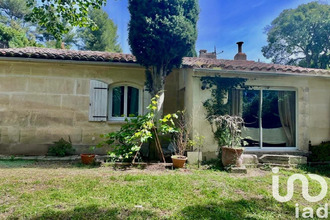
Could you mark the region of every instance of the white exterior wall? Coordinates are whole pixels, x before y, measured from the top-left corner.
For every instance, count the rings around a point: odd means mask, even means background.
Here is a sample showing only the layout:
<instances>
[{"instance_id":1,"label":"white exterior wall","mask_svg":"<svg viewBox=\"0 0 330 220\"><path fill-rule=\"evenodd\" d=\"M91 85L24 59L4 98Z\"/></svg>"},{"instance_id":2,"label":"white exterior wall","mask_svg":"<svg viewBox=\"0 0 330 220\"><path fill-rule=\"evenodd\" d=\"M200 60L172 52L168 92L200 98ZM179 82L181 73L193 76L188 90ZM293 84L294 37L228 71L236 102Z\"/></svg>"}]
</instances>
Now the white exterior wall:
<instances>
[{"instance_id":1,"label":"white exterior wall","mask_svg":"<svg viewBox=\"0 0 330 220\"><path fill-rule=\"evenodd\" d=\"M186 74L185 89L186 87L185 101L187 112L191 117L194 133L194 135L201 135L205 137L205 143L202 151L206 158L211 158L217 156L218 147L213 135L209 122L205 118L206 112L202 103L210 97L210 90L201 90L202 84L200 80L200 76L213 76L218 73L224 77L240 77L248 79L246 85L265 87L273 87L285 89L292 89L296 90L297 104L296 112L297 116L297 144L296 149L304 152L308 152L309 139L314 144L318 144L322 141L330 140L330 77L291 76L285 76L261 74L254 74L250 73L246 74L239 73L237 74L212 71L209 72L190 69L183 69L180 74Z\"/></svg>"}]
</instances>

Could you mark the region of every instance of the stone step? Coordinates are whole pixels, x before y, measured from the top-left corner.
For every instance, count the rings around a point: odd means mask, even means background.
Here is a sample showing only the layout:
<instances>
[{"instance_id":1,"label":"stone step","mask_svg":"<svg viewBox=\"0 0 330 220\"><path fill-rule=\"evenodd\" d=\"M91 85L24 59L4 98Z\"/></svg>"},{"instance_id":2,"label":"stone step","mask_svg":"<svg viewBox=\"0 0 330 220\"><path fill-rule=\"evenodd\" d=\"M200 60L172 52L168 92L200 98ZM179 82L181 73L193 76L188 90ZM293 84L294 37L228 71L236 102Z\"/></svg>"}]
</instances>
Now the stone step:
<instances>
[{"instance_id":1,"label":"stone step","mask_svg":"<svg viewBox=\"0 0 330 220\"><path fill-rule=\"evenodd\" d=\"M249 154L244 154L242 155L243 159L243 164L248 167L256 167L260 164L267 164L286 165L294 165L307 164L307 157L303 156L289 155L283 155L269 154L265 154L258 158L257 155Z\"/></svg>"},{"instance_id":2,"label":"stone step","mask_svg":"<svg viewBox=\"0 0 330 220\"><path fill-rule=\"evenodd\" d=\"M247 174L247 169L244 165L241 167L231 167L225 168L227 172L241 174Z\"/></svg>"},{"instance_id":3,"label":"stone step","mask_svg":"<svg viewBox=\"0 0 330 220\"><path fill-rule=\"evenodd\" d=\"M259 162L265 164L277 164L292 165L303 164L307 164L307 157L303 156L285 155L277 155L269 154L265 154L259 158Z\"/></svg>"}]
</instances>

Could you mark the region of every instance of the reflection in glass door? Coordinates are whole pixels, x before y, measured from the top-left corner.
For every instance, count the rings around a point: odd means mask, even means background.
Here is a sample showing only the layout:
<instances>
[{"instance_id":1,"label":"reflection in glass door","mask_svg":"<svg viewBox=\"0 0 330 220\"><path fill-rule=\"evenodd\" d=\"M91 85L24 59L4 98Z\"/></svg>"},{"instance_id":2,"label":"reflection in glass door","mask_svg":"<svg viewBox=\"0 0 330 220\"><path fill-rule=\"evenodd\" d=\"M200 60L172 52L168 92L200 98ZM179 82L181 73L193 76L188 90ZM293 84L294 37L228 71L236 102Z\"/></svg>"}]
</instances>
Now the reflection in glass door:
<instances>
[{"instance_id":1,"label":"reflection in glass door","mask_svg":"<svg viewBox=\"0 0 330 220\"><path fill-rule=\"evenodd\" d=\"M242 130L242 136L247 143L246 147L296 147L296 108L295 91L265 90L244 90L242 97L243 107L242 116L245 122L245 125Z\"/></svg>"},{"instance_id":2,"label":"reflection in glass door","mask_svg":"<svg viewBox=\"0 0 330 220\"><path fill-rule=\"evenodd\" d=\"M242 137L243 137L246 144L247 144L246 147L259 147L260 139L260 132L259 115L260 95L260 91L258 90L246 90L244 91L243 92L243 107L242 118L244 119L245 125L242 130Z\"/></svg>"}]
</instances>

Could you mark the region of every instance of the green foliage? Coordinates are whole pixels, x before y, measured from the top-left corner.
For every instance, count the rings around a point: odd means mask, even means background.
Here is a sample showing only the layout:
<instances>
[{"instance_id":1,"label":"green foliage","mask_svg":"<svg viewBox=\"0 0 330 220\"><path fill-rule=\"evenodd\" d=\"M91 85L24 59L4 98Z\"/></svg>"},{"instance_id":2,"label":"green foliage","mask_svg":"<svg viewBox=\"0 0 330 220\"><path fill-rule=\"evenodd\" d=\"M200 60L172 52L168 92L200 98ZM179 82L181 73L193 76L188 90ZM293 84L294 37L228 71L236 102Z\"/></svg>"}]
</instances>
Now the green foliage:
<instances>
[{"instance_id":1,"label":"green foliage","mask_svg":"<svg viewBox=\"0 0 330 220\"><path fill-rule=\"evenodd\" d=\"M38 27L36 35L37 35L37 39L45 45L45 47L50 48L56 48L61 49L64 45L64 48L69 49L73 46L76 45L77 45L78 40L77 37L77 31L71 26L67 24L66 25L67 29L68 27L68 32L64 34L62 34L62 38L60 40L56 39L53 35L48 33L45 27Z\"/></svg>"},{"instance_id":2,"label":"green foliage","mask_svg":"<svg viewBox=\"0 0 330 220\"><path fill-rule=\"evenodd\" d=\"M319 162L330 161L330 141L326 142L322 142L321 144L315 146L311 146L310 149L311 153L312 153L309 159L313 162Z\"/></svg>"},{"instance_id":3,"label":"green foliage","mask_svg":"<svg viewBox=\"0 0 330 220\"><path fill-rule=\"evenodd\" d=\"M122 52L121 48L117 41L118 36L117 35L117 27L114 23L109 17L107 13L101 9L93 9L89 11L89 16L92 21L99 27L95 31L90 28L84 28L79 31L79 36L84 44L80 49L98 51L118 52Z\"/></svg>"},{"instance_id":4,"label":"green foliage","mask_svg":"<svg viewBox=\"0 0 330 220\"><path fill-rule=\"evenodd\" d=\"M9 24L11 20L15 20L17 22L22 22L24 18L24 16L30 12L29 8L26 5L26 0L1 0L0 3L0 14L1 22L7 24Z\"/></svg>"},{"instance_id":5,"label":"green foliage","mask_svg":"<svg viewBox=\"0 0 330 220\"><path fill-rule=\"evenodd\" d=\"M301 4L298 8L285 10L273 21L269 27L266 27L268 45L262 48L263 55L267 58L271 58L274 63L297 65L304 67L322 68L324 69L329 68L330 56L330 43L329 39L330 27L330 5L316 2L312 2L307 4Z\"/></svg>"},{"instance_id":6,"label":"green foliage","mask_svg":"<svg viewBox=\"0 0 330 220\"><path fill-rule=\"evenodd\" d=\"M30 40L26 37L26 33L21 29L16 29L5 25L0 23L0 46L5 47L13 48L17 48L29 46L36 46L36 42L32 40Z\"/></svg>"},{"instance_id":7,"label":"green foliage","mask_svg":"<svg viewBox=\"0 0 330 220\"><path fill-rule=\"evenodd\" d=\"M245 83L248 79L238 78L227 78L219 76L212 77L202 77L201 80L204 88L211 89L211 98L207 99L203 104L207 111L206 118L210 122L214 136L214 137L218 143L218 146L228 146L235 147L241 145L240 127L243 122L243 118L236 116L230 116L231 112L231 102L228 96L232 89L239 88L247 88ZM226 98L227 102L223 102Z\"/></svg>"},{"instance_id":8,"label":"green foliage","mask_svg":"<svg viewBox=\"0 0 330 220\"><path fill-rule=\"evenodd\" d=\"M58 40L61 40L63 34L68 33L69 29L66 24L73 26L86 27L90 27L96 29L97 27L93 21L88 17L88 12L91 8L100 9L106 1L104 0L85 0L81 1L71 0L44 0L40 1L36 0L27 0L27 6L33 8L31 13L25 18L29 21L36 23L40 26L45 27L46 30Z\"/></svg>"},{"instance_id":9,"label":"green foliage","mask_svg":"<svg viewBox=\"0 0 330 220\"><path fill-rule=\"evenodd\" d=\"M239 147L241 147L242 143L241 132L241 128L244 123L244 119L239 116L223 115L219 115L221 116L215 116L211 117L210 121L214 135L214 136L218 143L218 146L225 146L234 148Z\"/></svg>"},{"instance_id":10,"label":"green foliage","mask_svg":"<svg viewBox=\"0 0 330 220\"><path fill-rule=\"evenodd\" d=\"M129 0L129 9L131 16L129 24L129 42L133 54L137 57L137 62L150 70L149 75L147 75L147 87L153 96L162 90L164 85L166 75L168 75L175 66L179 66L182 61L182 57L188 55L193 49L197 36L197 24L199 9L197 0L159 0L155 1L143 0Z\"/></svg>"},{"instance_id":11,"label":"green foliage","mask_svg":"<svg viewBox=\"0 0 330 220\"><path fill-rule=\"evenodd\" d=\"M109 153L112 159L116 161L132 161L133 158L140 149L143 143L150 141L157 141L159 134L164 134L173 133L177 131L175 127L174 119L178 117L176 114L168 114L158 120L156 119L157 111L157 101L159 97L158 95L151 99L151 104L146 108L150 111L148 113L142 116L138 116L135 118L125 119L126 123L123 125L119 131L113 132L106 134L100 136L106 140L101 142L96 147L109 146L113 148Z\"/></svg>"},{"instance_id":12,"label":"green foliage","mask_svg":"<svg viewBox=\"0 0 330 220\"><path fill-rule=\"evenodd\" d=\"M64 156L72 154L74 151L70 137L69 136L69 141L67 141L62 138L58 141L54 142L54 144L53 145L49 147L48 152L49 155L53 156L57 156L64 157Z\"/></svg>"},{"instance_id":13,"label":"green foliage","mask_svg":"<svg viewBox=\"0 0 330 220\"><path fill-rule=\"evenodd\" d=\"M215 76L213 77L202 77L201 80L203 84L203 88L206 89L211 89L211 98L207 99L203 104L207 111L207 116L206 116L208 120L212 118L210 117L223 115L227 114L230 114L231 103L230 102L224 103L224 101L233 88L248 88L245 84L246 80L248 79L240 78L227 78L219 76Z\"/></svg>"}]
</instances>

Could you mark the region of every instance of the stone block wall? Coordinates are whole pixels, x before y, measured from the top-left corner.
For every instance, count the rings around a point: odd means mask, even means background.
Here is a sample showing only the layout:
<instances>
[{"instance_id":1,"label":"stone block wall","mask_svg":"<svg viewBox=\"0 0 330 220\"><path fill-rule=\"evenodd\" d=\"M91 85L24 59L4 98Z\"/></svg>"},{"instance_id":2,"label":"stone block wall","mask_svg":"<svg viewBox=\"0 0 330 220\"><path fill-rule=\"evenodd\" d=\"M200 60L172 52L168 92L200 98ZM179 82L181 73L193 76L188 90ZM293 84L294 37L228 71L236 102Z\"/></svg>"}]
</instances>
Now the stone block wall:
<instances>
[{"instance_id":1,"label":"stone block wall","mask_svg":"<svg viewBox=\"0 0 330 220\"><path fill-rule=\"evenodd\" d=\"M117 122L88 122L89 108L89 83L91 79L96 79L101 80L110 84L115 83L133 83L142 87L144 84L144 69L138 66L115 66L107 64L101 65L49 62L0 61L0 154L15 155L45 155L49 145L61 138L68 139L69 135L78 153L86 150L88 146L92 146L96 144L100 141L100 134L109 132L118 129L121 124Z\"/></svg>"}]
</instances>

